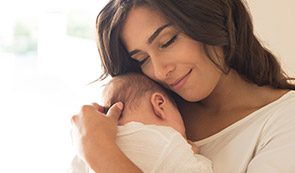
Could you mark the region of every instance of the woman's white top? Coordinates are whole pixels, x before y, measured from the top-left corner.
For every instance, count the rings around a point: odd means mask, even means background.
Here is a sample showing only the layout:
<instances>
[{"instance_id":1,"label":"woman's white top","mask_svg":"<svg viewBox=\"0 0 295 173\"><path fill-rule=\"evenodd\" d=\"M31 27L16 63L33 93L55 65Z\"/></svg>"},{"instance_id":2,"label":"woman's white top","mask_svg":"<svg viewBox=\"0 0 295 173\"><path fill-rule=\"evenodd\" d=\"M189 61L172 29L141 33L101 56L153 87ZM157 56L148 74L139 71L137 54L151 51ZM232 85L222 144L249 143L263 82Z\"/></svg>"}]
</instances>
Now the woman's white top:
<instances>
[{"instance_id":1,"label":"woman's white top","mask_svg":"<svg viewBox=\"0 0 295 173\"><path fill-rule=\"evenodd\" d=\"M130 122L123 126L118 126L118 132L116 142L125 155L145 173L212 173L212 164L210 160L198 154L194 154L191 148L191 146L182 135L172 128L164 126L151 125L147 125L137 122ZM91 172L83 161L82 162L77 156L73 161L69 172L74 173L86 173Z\"/></svg>"},{"instance_id":2,"label":"woman's white top","mask_svg":"<svg viewBox=\"0 0 295 173\"><path fill-rule=\"evenodd\" d=\"M291 91L286 94L277 100L252 113L246 117L231 125L218 133L195 143L200 148L200 153L210 159L213 163L213 172L216 173L295 173L295 108L295 91Z\"/></svg>"}]
</instances>

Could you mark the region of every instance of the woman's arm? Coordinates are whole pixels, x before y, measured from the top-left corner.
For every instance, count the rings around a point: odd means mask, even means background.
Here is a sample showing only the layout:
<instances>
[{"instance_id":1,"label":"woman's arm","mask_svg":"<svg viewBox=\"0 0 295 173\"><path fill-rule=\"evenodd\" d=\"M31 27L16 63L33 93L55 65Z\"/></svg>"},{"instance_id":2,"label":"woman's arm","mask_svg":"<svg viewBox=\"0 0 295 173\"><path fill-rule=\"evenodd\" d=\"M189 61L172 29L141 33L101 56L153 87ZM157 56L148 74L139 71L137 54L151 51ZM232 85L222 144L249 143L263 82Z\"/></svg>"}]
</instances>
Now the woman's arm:
<instances>
[{"instance_id":1,"label":"woman's arm","mask_svg":"<svg viewBox=\"0 0 295 173\"><path fill-rule=\"evenodd\" d=\"M116 141L117 125L117 121L123 107L123 103L117 103L111 107L106 115L97 110L102 110L100 106L96 104L92 105L86 105L82 107L80 114L72 117L73 127L73 133L74 141L78 148L79 154L88 164L96 173L103 172L109 172L107 173L117 172L124 173L143 172L125 156L118 147L115 142Z\"/></svg>"}]
</instances>

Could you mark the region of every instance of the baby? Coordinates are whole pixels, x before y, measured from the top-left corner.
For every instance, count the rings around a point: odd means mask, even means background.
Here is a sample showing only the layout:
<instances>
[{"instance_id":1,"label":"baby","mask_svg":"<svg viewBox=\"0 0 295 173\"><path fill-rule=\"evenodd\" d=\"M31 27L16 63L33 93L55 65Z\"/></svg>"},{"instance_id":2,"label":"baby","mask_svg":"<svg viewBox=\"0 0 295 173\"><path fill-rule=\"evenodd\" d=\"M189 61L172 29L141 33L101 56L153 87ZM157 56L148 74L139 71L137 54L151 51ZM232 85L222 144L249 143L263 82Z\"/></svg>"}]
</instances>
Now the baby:
<instances>
[{"instance_id":1,"label":"baby","mask_svg":"<svg viewBox=\"0 0 295 173\"><path fill-rule=\"evenodd\" d=\"M113 104L119 101L124 102L124 109L118 121L118 131L116 141L117 144L125 155L144 172L151 172L170 173L174 172L197 173L212 173L212 162L198 153L195 145L186 139L184 123L175 103L162 87L144 75L131 73L115 77L107 84L104 90L104 96L105 104L108 108ZM79 158L75 158L72 164L72 172L87 173L87 167Z\"/></svg>"}]
</instances>

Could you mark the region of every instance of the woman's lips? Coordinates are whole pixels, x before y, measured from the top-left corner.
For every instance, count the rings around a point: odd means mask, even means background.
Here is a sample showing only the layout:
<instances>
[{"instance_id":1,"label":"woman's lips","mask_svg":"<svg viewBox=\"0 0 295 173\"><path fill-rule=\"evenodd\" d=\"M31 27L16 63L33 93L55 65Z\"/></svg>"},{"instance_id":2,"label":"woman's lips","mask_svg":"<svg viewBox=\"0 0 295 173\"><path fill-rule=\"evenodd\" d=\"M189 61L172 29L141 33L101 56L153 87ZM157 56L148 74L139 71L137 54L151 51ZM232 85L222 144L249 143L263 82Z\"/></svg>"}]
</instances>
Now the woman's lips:
<instances>
[{"instance_id":1,"label":"woman's lips","mask_svg":"<svg viewBox=\"0 0 295 173\"><path fill-rule=\"evenodd\" d=\"M169 85L173 90L179 90L184 85L188 78L192 70L192 68L189 72L175 82Z\"/></svg>"}]
</instances>

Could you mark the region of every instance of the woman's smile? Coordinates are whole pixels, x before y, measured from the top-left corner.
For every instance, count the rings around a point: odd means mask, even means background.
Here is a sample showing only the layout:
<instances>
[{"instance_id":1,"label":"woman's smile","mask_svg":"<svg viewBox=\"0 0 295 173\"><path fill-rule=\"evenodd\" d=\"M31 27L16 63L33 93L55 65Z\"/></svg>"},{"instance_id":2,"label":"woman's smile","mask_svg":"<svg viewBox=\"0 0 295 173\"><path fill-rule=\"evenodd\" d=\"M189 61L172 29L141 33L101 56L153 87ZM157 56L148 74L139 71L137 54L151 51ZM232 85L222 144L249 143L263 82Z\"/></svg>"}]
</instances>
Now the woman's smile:
<instances>
[{"instance_id":1,"label":"woman's smile","mask_svg":"<svg viewBox=\"0 0 295 173\"><path fill-rule=\"evenodd\" d=\"M175 91L180 90L184 85L188 79L192 71L192 69L190 69L188 73L187 73L181 77L177 79L177 80L170 84L169 85L170 88Z\"/></svg>"}]
</instances>

